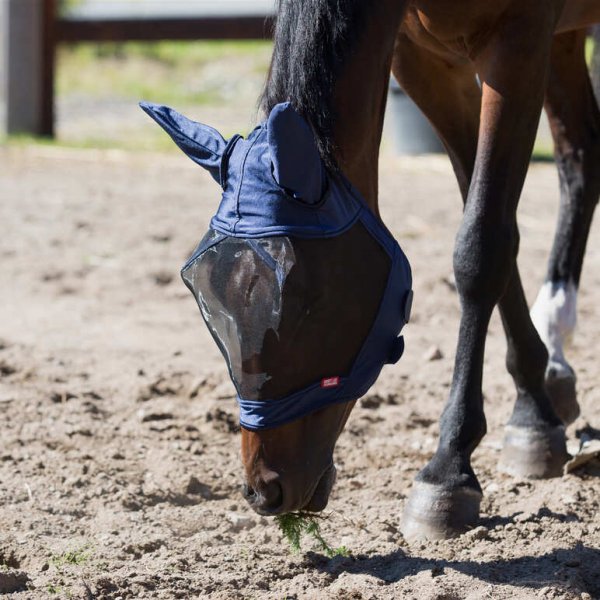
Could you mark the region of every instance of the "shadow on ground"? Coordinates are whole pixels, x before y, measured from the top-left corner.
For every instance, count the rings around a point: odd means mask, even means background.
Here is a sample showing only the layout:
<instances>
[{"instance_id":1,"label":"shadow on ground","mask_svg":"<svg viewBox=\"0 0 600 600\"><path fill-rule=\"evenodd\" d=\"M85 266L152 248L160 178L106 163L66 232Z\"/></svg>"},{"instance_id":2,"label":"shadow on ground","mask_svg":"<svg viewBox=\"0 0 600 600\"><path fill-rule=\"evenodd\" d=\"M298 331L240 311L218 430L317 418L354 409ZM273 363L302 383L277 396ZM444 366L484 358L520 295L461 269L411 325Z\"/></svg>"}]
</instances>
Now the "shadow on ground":
<instances>
[{"instance_id":1,"label":"shadow on ground","mask_svg":"<svg viewBox=\"0 0 600 600\"><path fill-rule=\"evenodd\" d=\"M487 562L435 559L422 558L410 555L401 549L385 555L360 556L351 558L338 558L328 561L322 555L310 553L307 557L317 569L330 575L335 578L344 573L369 575L388 584L394 583L423 571L430 571L432 577L443 576L447 570L453 570L491 584L539 589L549 585L573 588L589 593L595 598L600 597L600 550L589 547L583 544L578 544L572 548L559 548L549 553L538 556L527 556L518 558L492 560Z\"/></svg>"}]
</instances>

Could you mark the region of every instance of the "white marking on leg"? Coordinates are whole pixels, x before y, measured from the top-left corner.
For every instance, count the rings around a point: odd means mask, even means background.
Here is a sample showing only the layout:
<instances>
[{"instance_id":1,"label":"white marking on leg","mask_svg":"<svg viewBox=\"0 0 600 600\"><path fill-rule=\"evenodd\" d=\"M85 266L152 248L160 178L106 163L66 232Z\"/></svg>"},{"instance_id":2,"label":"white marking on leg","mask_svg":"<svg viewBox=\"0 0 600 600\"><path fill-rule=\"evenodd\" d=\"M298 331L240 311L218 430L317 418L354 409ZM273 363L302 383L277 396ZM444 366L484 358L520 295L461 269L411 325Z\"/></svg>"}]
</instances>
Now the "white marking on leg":
<instances>
[{"instance_id":1,"label":"white marking on leg","mask_svg":"<svg viewBox=\"0 0 600 600\"><path fill-rule=\"evenodd\" d=\"M554 368L556 377L572 377L573 373L564 356L564 348L570 341L575 330L576 322L577 289L572 281L567 282L553 282L547 281L540 290L530 313L534 324L549 353L548 369Z\"/></svg>"}]
</instances>

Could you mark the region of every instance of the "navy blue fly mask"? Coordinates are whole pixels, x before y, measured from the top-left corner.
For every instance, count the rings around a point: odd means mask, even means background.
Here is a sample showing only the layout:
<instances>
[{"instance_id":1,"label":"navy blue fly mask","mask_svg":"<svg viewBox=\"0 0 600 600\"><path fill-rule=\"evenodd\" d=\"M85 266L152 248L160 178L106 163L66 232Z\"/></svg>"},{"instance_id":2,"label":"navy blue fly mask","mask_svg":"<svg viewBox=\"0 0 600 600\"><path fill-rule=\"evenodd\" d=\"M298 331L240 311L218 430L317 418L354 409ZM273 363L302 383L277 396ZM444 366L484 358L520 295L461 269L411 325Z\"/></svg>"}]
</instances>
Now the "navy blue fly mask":
<instances>
[{"instance_id":1,"label":"navy blue fly mask","mask_svg":"<svg viewBox=\"0 0 600 600\"><path fill-rule=\"evenodd\" d=\"M412 301L412 280L409 262L393 237L369 208L362 197L343 175L330 173L323 164L310 125L287 103L275 105L267 120L256 127L245 139L237 134L227 141L215 129L190 120L168 107L143 102L140 107L167 132L186 155L209 172L222 188L221 202L208 231L182 270L182 279L194 295L207 326L224 357L237 392L242 426L253 431L282 425L329 405L356 400L368 391L386 363L397 363L405 347L400 333L409 318ZM311 266L322 261L308 260L310 245L328 239L350 251L357 242L373 245L387 263L382 287L364 290L369 266L365 265L364 276L353 275L353 265L331 264L331 276L352 289L352 297L375 291L374 312L345 372L325 373L276 397L264 396L276 378L294 380L294 371L284 374L265 367L265 347L275 348L270 354L285 351L285 308L304 302L303 295L311 292ZM303 329L327 340L327 331L307 309ZM298 285L299 272L304 273L303 287ZM325 256L318 268L327 268ZM342 327L351 326L353 316ZM320 363L327 363L325 354Z\"/></svg>"}]
</instances>

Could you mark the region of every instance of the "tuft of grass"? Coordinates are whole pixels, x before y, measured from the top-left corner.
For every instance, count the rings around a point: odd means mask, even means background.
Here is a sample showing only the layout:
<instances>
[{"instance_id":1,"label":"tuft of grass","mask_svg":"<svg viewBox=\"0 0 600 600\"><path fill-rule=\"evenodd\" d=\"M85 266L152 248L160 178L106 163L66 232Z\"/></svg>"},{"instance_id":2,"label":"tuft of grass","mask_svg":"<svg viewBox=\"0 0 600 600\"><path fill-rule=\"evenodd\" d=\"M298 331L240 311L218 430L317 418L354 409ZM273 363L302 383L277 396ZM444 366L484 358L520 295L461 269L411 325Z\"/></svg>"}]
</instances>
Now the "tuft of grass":
<instances>
[{"instance_id":1,"label":"tuft of grass","mask_svg":"<svg viewBox=\"0 0 600 600\"><path fill-rule=\"evenodd\" d=\"M45 588L48 596L59 596L62 598L75 598L74 593L70 586L69 580L76 576L81 577L82 573L91 568L95 570L106 570L106 565L97 561L93 560L94 555L93 548L91 543L87 543L83 546L60 553L54 554L50 557L49 561L56 571L54 575L53 581L49 582Z\"/></svg>"},{"instance_id":2,"label":"tuft of grass","mask_svg":"<svg viewBox=\"0 0 600 600\"><path fill-rule=\"evenodd\" d=\"M54 148L108 150L121 150L133 152L157 152L175 154L179 154L179 150L169 137L158 128L149 126L141 133L125 137L113 138L109 137L103 138L97 135L91 135L69 138L50 138L38 136L31 134L20 134L0 135L0 147L19 148L28 148L37 146ZM224 131L225 137L231 137L235 132L231 133Z\"/></svg>"},{"instance_id":3,"label":"tuft of grass","mask_svg":"<svg viewBox=\"0 0 600 600\"><path fill-rule=\"evenodd\" d=\"M321 534L319 522L317 516L311 513L299 512L276 516L276 521L283 535L288 541L293 552L298 554L301 550L301 541L303 536L307 536L317 542L317 546L327 557L332 558L339 556L349 556L350 552L345 546L334 548L328 544Z\"/></svg>"},{"instance_id":4,"label":"tuft of grass","mask_svg":"<svg viewBox=\"0 0 600 600\"><path fill-rule=\"evenodd\" d=\"M64 589L60 586L52 584L48 584L46 587L46 590L49 595L57 595L62 593Z\"/></svg>"},{"instance_id":5,"label":"tuft of grass","mask_svg":"<svg viewBox=\"0 0 600 600\"><path fill-rule=\"evenodd\" d=\"M87 563L90 559L92 555L92 552L88 544L78 549L67 551L61 554L53 556L51 559L51 563L58 569L61 567L68 565L74 565L79 566Z\"/></svg>"}]
</instances>

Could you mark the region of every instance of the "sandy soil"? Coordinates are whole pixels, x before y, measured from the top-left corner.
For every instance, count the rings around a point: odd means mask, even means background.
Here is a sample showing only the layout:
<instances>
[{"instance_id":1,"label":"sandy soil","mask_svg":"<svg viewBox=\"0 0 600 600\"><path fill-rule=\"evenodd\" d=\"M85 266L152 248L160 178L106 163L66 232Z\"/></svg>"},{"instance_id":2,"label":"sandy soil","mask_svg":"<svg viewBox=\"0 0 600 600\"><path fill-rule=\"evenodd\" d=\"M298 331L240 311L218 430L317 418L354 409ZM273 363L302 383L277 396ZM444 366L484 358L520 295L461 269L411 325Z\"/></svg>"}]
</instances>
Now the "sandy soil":
<instances>
[{"instance_id":1,"label":"sandy soil","mask_svg":"<svg viewBox=\"0 0 600 600\"><path fill-rule=\"evenodd\" d=\"M399 364L386 370L368 397L355 410L337 448L338 479L322 530L331 544L348 546L353 555L329 560L307 543L304 554L292 555L274 523L250 512L240 494L241 473L236 407L224 366L177 271L202 235L219 196L213 180L182 157L38 148L0 149L0 307L0 417L2 424L0 455L0 593L14 591L13 598L322 598L351 599L600 598L600 468L592 466L556 480L532 482L512 479L496 471L503 430L515 392L503 366L505 344L497 315L490 326L484 380L489 432L473 459L485 493L481 526L456 540L408 545L397 528L413 477L435 448L439 417L449 386L459 313L451 278L451 246L461 212L457 189L446 159L384 159L382 166L382 213L414 264L416 298L414 319L406 331L407 353ZM571 439L587 422L600 428L597 345L600 328L600 231L597 225L592 234L580 299L580 326L570 358L579 375L578 387L584 415L569 431ZM550 164L532 167L521 208L523 280L531 300L542 280L557 207L557 178Z\"/></svg>"}]
</instances>

